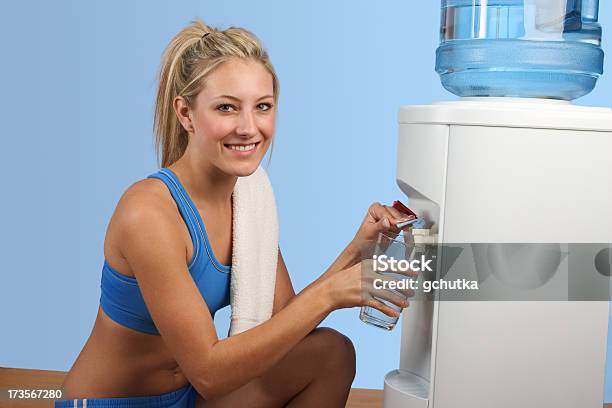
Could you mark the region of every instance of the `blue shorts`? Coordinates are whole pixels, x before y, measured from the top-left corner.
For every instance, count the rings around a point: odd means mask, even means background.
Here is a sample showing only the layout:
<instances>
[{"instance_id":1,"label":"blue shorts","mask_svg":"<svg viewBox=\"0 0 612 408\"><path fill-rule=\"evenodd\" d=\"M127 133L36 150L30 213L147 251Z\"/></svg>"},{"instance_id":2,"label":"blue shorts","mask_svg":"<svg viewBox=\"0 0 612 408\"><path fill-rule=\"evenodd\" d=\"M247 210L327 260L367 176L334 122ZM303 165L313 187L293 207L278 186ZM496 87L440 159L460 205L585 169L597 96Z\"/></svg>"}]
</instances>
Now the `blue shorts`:
<instances>
[{"instance_id":1,"label":"blue shorts","mask_svg":"<svg viewBox=\"0 0 612 408\"><path fill-rule=\"evenodd\" d=\"M150 408L194 408L196 402L197 392L189 382L186 385L179 389L168 393L156 396L123 397L119 398L76 399L68 400L55 400L55 408Z\"/></svg>"}]
</instances>

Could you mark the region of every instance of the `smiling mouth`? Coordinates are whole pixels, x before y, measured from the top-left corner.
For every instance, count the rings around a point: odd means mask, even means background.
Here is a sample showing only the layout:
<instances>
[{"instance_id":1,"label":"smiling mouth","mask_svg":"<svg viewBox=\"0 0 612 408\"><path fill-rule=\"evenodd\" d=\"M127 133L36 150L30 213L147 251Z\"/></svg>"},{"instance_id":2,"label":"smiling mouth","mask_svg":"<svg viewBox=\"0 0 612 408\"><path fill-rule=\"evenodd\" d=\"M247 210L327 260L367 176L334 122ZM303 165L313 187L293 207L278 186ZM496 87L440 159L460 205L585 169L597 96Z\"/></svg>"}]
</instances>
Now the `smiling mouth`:
<instances>
[{"instance_id":1,"label":"smiling mouth","mask_svg":"<svg viewBox=\"0 0 612 408\"><path fill-rule=\"evenodd\" d=\"M255 142L257 143L245 144L225 144L224 146L231 150L242 152L248 152L254 150L260 142Z\"/></svg>"}]
</instances>

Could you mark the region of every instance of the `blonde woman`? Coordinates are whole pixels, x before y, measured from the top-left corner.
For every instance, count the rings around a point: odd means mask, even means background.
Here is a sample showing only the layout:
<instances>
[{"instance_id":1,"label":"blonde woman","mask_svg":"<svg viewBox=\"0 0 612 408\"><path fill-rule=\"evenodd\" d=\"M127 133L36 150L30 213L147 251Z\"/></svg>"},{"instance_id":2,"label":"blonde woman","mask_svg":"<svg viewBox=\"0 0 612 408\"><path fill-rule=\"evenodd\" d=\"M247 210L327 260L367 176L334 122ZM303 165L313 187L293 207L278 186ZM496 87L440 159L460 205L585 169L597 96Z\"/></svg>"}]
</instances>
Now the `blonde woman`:
<instances>
[{"instance_id":1,"label":"blonde woman","mask_svg":"<svg viewBox=\"0 0 612 408\"><path fill-rule=\"evenodd\" d=\"M217 310L229 304L229 277L231 273L232 237L232 193L238 178L254 174L273 140L279 89L278 80L266 52L253 34L237 27L217 31L198 20L178 33L164 51L155 114L155 129L163 169L129 187L120 200L110 222L105 240L101 303L92 333L64 381L64 400L56 402L56 407L190 407L203 405L207 407L344 407L355 372L355 353L350 339L334 330L316 327L334 309L370 305L389 315L398 315L391 308L362 294L359 258L360 245L405 218L392 208L373 204L354 238L325 273L296 296L279 249L272 318L253 328L219 341L212 318ZM407 303L394 300L401 307Z\"/></svg>"}]
</instances>

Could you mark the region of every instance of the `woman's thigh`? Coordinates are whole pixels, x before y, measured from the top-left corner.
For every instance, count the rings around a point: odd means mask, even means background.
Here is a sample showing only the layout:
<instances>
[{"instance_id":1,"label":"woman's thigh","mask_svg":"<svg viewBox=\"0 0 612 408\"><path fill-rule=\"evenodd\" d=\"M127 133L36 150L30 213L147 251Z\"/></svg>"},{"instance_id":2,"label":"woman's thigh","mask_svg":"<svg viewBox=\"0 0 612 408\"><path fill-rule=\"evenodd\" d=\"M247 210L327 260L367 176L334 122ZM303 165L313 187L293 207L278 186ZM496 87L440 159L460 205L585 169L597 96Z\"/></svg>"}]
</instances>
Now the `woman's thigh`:
<instances>
[{"instance_id":1,"label":"woman's thigh","mask_svg":"<svg viewBox=\"0 0 612 408\"><path fill-rule=\"evenodd\" d=\"M352 344L347 337L332 329L326 328L317 328L296 345L288 354L261 376L251 381L240 388L222 397L209 401L205 401L198 396L196 408L234 407L239 406L260 407L283 407L295 396L304 390L315 380L319 377L327 375L341 375L350 376L348 383L349 388L355 372L355 352ZM342 390L329 390L333 392L342 392Z\"/></svg>"}]
</instances>

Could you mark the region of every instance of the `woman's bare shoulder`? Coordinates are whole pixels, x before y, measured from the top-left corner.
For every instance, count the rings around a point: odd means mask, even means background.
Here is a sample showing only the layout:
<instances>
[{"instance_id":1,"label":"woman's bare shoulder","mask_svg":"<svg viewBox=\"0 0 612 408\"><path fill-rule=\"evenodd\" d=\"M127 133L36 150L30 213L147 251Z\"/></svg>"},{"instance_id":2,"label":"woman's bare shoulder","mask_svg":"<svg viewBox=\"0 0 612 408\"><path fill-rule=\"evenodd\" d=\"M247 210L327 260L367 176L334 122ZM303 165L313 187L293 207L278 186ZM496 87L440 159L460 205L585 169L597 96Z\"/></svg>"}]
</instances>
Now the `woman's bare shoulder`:
<instances>
[{"instance_id":1,"label":"woman's bare shoulder","mask_svg":"<svg viewBox=\"0 0 612 408\"><path fill-rule=\"evenodd\" d=\"M173 208L173 200L167 188L161 180L148 178L136 182L129 186L123 194L118 203L113 217L125 222L134 221L143 218L155 218L169 213Z\"/></svg>"},{"instance_id":2,"label":"woman's bare shoulder","mask_svg":"<svg viewBox=\"0 0 612 408\"><path fill-rule=\"evenodd\" d=\"M153 239L161 232L175 238L183 237L178 221L180 217L173 199L168 189L163 182L157 179L143 179L134 183L126 189L119 201L109 223L105 241L105 257L113 259L123 252L124 242L135 234L149 236Z\"/></svg>"}]
</instances>

